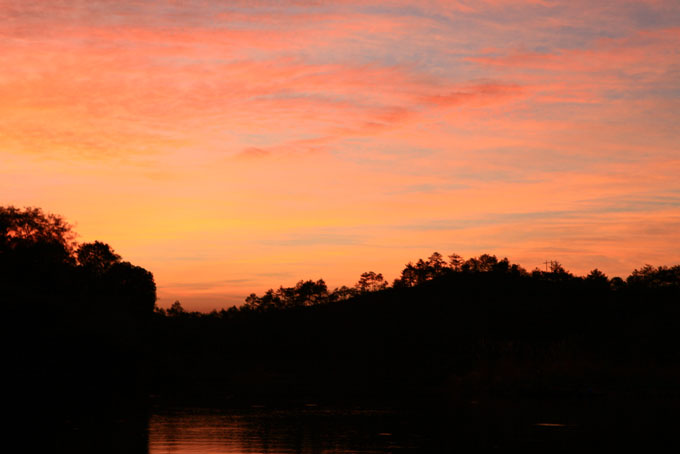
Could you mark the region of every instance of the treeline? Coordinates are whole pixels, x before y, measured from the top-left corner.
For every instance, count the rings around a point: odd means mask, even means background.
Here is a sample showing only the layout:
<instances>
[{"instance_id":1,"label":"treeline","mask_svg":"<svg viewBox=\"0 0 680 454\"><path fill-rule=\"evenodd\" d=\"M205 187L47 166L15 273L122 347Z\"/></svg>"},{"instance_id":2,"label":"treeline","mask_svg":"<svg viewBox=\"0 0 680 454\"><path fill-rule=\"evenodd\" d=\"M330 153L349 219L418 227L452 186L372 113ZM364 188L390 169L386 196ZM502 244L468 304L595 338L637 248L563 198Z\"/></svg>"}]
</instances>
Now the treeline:
<instances>
[{"instance_id":1,"label":"treeline","mask_svg":"<svg viewBox=\"0 0 680 454\"><path fill-rule=\"evenodd\" d=\"M10 206L0 208L0 284L6 308L21 312L29 309L36 315L35 305L54 314L67 313L71 316L81 316L87 313L105 312L109 315L118 314L132 320L147 320L153 312L156 300L156 288L153 276L149 271L125 261L107 244L98 241L81 244L75 241L75 232L60 216L44 213L38 208L20 209Z\"/></svg>"},{"instance_id":2,"label":"treeline","mask_svg":"<svg viewBox=\"0 0 680 454\"><path fill-rule=\"evenodd\" d=\"M343 286L330 290L323 279L315 280L301 280L291 287L281 286L277 289L269 289L261 297L252 292L245 300L245 304L205 314L198 312L192 312L192 316L216 316L227 317L239 313L263 312L313 306L341 302L374 292L384 291L391 288L396 290L420 286L435 280L455 279L456 276L469 276L479 273L541 281L550 281L563 285L583 285L585 289L595 291L609 290L621 292L628 288L635 290L664 289L670 291L680 288L680 264L672 267L647 265L633 271L625 280L619 277L610 278L596 267L587 276L576 276L569 272L557 261L549 261L549 268L544 271L537 268L530 272L518 264L510 263L509 258L498 259L496 255L484 254L466 260L458 254L450 254L446 260L442 254L434 252L427 258L408 263L390 286L381 273L370 271L362 273L359 280L353 287ZM168 309L157 308L156 313L162 316L184 316L189 315L178 300Z\"/></svg>"},{"instance_id":3,"label":"treeline","mask_svg":"<svg viewBox=\"0 0 680 454\"><path fill-rule=\"evenodd\" d=\"M151 272L122 259L108 244L101 242L78 243L70 225L59 216L45 213L39 208L18 208L11 206L0 206L0 298L3 308L4 331L9 341L5 365L17 395L47 400L59 399L64 403L86 395L105 396L117 392L127 392L144 384L148 371L144 365L151 319L156 301L156 286Z\"/></svg>"},{"instance_id":4,"label":"treeline","mask_svg":"<svg viewBox=\"0 0 680 454\"><path fill-rule=\"evenodd\" d=\"M259 396L263 399L296 396L321 399L331 396L415 396L422 392L457 393L501 392L515 396L519 393L556 393L569 396L604 393L652 393L680 392L680 266L643 266L625 279L610 278L596 268L585 276L575 276L553 261L548 270L527 271L520 266L488 254L466 260L454 254L446 259L436 252L428 258L407 264L391 286L377 273L365 272L355 286L329 290L322 280L299 281L295 286L268 290L262 295L250 295L244 305L210 313L186 312L178 301L169 311L156 311L154 333L158 380L166 395L187 387L234 396Z\"/></svg>"},{"instance_id":5,"label":"treeline","mask_svg":"<svg viewBox=\"0 0 680 454\"><path fill-rule=\"evenodd\" d=\"M553 261L547 270L528 270L490 254L465 259L455 254L445 257L438 253L405 265L398 278L389 284L379 272L365 272L354 286L329 290L324 280L309 280L248 296L244 305L206 314L185 311L179 301L168 309L155 308L155 285L151 273L124 260L103 242L77 243L73 231L63 219L34 208L0 207L0 288L10 346L7 365L16 383L13 389L30 390L31 395L64 403L80 396L118 396L135 392L182 396L197 392L227 398L328 398L355 395L415 395L423 391L449 394L461 392L557 392L561 393L612 392L680 392L680 266L643 266L625 279L608 277L596 269L585 276L575 276Z\"/></svg>"}]
</instances>

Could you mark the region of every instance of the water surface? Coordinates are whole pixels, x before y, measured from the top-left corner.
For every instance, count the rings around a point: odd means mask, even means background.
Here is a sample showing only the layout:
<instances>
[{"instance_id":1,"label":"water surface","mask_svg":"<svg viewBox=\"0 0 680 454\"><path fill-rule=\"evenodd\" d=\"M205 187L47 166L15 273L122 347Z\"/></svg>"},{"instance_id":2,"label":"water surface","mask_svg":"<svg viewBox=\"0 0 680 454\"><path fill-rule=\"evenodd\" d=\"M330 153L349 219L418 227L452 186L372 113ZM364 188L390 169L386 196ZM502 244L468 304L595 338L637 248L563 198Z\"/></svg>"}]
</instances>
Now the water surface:
<instances>
[{"instance_id":1,"label":"water surface","mask_svg":"<svg viewBox=\"0 0 680 454\"><path fill-rule=\"evenodd\" d=\"M453 452L463 449L498 449L511 446L528 448L547 447L558 450L567 449L583 441L584 428L573 416L561 409L546 411L499 405L490 408L473 401L453 408L428 410L418 409L343 408L308 405L282 409L259 407L236 410L218 410L203 408L158 409L149 420L149 450L150 454L247 453L380 453L405 452Z\"/></svg>"},{"instance_id":2,"label":"water surface","mask_svg":"<svg viewBox=\"0 0 680 454\"><path fill-rule=\"evenodd\" d=\"M87 415L55 425L43 424L44 429L26 425L27 430L34 430L32 437L21 436L29 445L37 439L46 441L50 452L89 453L189 454L208 453L326 453L442 453L468 451L520 449L524 452L570 452L598 450L636 446L640 448L677 446L680 421L677 401L644 399L627 400L585 399L581 400L559 399L547 400L522 399L506 401L475 401L459 402L454 405L427 405L416 408L357 406L327 406L310 403L277 408L257 405L235 408L152 404L137 411L123 412L114 417Z\"/></svg>"}]
</instances>

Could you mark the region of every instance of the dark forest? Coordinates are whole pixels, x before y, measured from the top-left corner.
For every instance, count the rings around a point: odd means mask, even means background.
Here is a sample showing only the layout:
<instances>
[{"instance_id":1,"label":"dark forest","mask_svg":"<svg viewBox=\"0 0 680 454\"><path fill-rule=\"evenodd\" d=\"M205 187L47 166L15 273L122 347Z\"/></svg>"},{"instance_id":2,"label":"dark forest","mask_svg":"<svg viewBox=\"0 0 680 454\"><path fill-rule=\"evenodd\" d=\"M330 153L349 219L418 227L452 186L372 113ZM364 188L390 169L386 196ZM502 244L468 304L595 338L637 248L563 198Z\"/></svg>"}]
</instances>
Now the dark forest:
<instances>
[{"instance_id":1,"label":"dark forest","mask_svg":"<svg viewBox=\"0 0 680 454\"><path fill-rule=\"evenodd\" d=\"M104 403L112 405L129 396L151 395L167 400L208 399L225 403L295 401L313 398L317 401L458 399L481 395L595 398L618 396L677 395L680 376L680 266L643 266L624 278L606 276L596 269L585 276L575 276L553 261L548 270L530 270L488 254L466 259L454 254L446 257L438 253L408 264L390 285L379 272L363 272L355 286L329 290L323 280L302 280L293 286L250 295L242 306L209 313L187 312L178 301L167 310L156 307L155 284L151 272L125 261L105 242L77 244L73 230L62 218L35 208L19 209L11 206L0 208L0 285L3 305L9 373L18 396L28 394L40 404Z\"/></svg>"}]
</instances>

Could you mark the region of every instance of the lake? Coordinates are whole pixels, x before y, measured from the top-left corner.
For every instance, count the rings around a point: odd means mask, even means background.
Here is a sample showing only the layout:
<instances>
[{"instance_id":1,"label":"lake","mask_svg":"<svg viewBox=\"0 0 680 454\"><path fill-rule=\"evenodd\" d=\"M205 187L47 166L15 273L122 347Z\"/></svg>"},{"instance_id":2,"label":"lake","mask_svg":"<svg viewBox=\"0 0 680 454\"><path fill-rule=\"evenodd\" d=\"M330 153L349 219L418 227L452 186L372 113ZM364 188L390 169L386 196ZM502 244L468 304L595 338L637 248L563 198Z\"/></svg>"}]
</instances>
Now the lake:
<instances>
[{"instance_id":1,"label":"lake","mask_svg":"<svg viewBox=\"0 0 680 454\"><path fill-rule=\"evenodd\" d=\"M663 400L610 401L605 399L516 400L479 402L474 401L406 408L350 405L322 405L312 402L279 408L257 405L223 408L154 404L142 415L120 416L105 422L85 419L67 424L53 434L57 452L76 452L160 454L239 453L421 453L516 449L527 451L573 452L585 449L602 450L626 446L677 445L678 423L677 404Z\"/></svg>"},{"instance_id":2,"label":"lake","mask_svg":"<svg viewBox=\"0 0 680 454\"><path fill-rule=\"evenodd\" d=\"M248 453L341 453L454 452L460 450L502 449L512 447L528 450L547 449L566 452L588 446L619 444L628 436L637 434L630 427L621 432L607 425L606 413L614 424L627 424L620 418L613 419L611 414L602 403L563 401L494 402L491 406L473 400L453 407L394 409L353 407L348 408L326 407L312 403L291 408L274 408L258 407L236 410L214 410L203 408L159 409L149 420L149 454Z\"/></svg>"}]
</instances>

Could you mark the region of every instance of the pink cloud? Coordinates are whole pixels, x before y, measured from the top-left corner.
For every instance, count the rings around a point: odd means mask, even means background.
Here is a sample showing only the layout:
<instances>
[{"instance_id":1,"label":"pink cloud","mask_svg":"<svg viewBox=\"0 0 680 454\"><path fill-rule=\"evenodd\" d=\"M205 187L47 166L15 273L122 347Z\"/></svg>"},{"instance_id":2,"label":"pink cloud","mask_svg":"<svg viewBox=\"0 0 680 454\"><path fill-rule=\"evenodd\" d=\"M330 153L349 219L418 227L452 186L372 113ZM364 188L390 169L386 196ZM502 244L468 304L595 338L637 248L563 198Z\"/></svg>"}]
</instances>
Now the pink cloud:
<instances>
[{"instance_id":1,"label":"pink cloud","mask_svg":"<svg viewBox=\"0 0 680 454\"><path fill-rule=\"evenodd\" d=\"M437 250L472 255L487 252L509 255L529 267L551 257L580 272L604 256L610 273L623 273L645 261L666 262L679 259L671 227L678 225L678 100L677 57L680 29L638 24L632 2L495 1L483 2L298 2L293 10L279 2L204 2L191 11L181 2L91 2L78 8L63 2L0 2L4 27L0 31L0 144L4 159L0 171L0 196L16 204L43 206L78 222L84 240L108 240L126 257L155 271L164 298L205 305L284 283L274 274L284 268L291 278L324 277L333 285L349 284L368 268L394 277L404 263ZM653 13L674 11L672 2L642 2Z\"/></svg>"}]
</instances>

